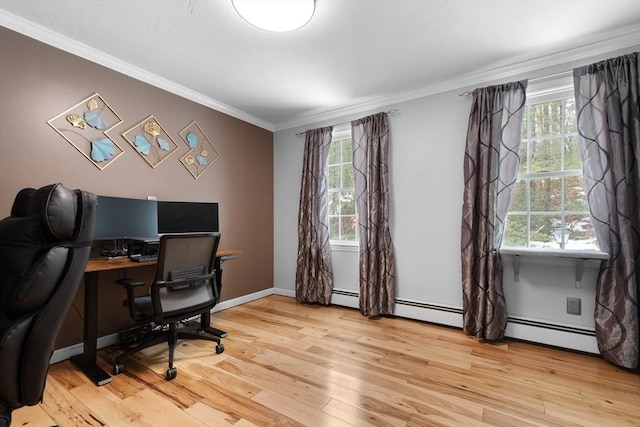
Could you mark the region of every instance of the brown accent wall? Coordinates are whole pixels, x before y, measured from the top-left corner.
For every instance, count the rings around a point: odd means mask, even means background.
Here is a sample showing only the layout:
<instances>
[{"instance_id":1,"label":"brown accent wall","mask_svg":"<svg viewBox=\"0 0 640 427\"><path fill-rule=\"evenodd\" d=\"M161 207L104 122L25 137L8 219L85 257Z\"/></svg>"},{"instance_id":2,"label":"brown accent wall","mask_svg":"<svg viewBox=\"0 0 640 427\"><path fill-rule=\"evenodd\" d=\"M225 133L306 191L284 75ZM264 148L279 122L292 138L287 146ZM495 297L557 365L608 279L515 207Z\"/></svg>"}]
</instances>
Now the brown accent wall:
<instances>
[{"instance_id":1,"label":"brown accent wall","mask_svg":"<svg viewBox=\"0 0 640 427\"><path fill-rule=\"evenodd\" d=\"M59 181L69 188L80 188L101 195L141 198L156 196L159 200L204 201L219 202L221 248L242 250L241 256L224 264L222 302L273 287L273 133L55 48L0 26L0 219L8 216L16 192L25 187L39 187ZM125 153L101 171L48 125L47 121L96 92L102 96L124 121L110 133ZM120 134L152 114L181 148L154 169L146 163ZM194 119L220 153L220 158L195 180L179 161L188 149L177 133ZM121 304L126 294L113 282L122 272L101 273L99 287L100 302L99 329L101 335L112 333L130 324L126 310ZM55 347L65 347L82 341L83 293L80 289ZM150 279L154 271L150 267L131 270L129 276Z\"/></svg>"}]
</instances>

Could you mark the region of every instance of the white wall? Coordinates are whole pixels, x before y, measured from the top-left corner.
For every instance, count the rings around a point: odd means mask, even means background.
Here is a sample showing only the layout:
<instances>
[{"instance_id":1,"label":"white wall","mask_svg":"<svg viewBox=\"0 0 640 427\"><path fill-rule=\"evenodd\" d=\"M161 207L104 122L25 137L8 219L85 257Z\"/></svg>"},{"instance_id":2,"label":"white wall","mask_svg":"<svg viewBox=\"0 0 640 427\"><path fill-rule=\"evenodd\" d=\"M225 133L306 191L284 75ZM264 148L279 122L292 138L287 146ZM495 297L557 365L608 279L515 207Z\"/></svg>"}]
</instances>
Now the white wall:
<instances>
[{"instance_id":1,"label":"white wall","mask_svg":"<svg viewBox=\"0 0 640 427\"><path fill-rule=\"evenodd\" d=\"M361 113L278 132L274 134L275 260L274 284L277 292L294 296L297 247L297 220L304 138L294 135L299 131L346 122L379 111L397 109L398 113L390 118L391 233L396 252L397 272L397 315L460 327L461 323L462 293L461 286L460 234L463 187L463 157L468 117L471 99L458 95L469 88L461 88ZM598 262L590 261L585 264L580 290L575 287L575 261L553 259L547 260L522 258L519 283L514 282L512 257L505 257L504 285L510 319L507 336L596 353L593 313ZM333 251L335 288L343 292L334 293L333 303L357 307L358 281L358 258L355 252ZM612 52L571 64L566 64L501 82L547 75L637 50L636 46L624 52ZM579 297L582 301L582 314L578 316L566 314L566 297ZM494 83L479 83L474 87L481 87Z\"/></svg>"}]
</instances>

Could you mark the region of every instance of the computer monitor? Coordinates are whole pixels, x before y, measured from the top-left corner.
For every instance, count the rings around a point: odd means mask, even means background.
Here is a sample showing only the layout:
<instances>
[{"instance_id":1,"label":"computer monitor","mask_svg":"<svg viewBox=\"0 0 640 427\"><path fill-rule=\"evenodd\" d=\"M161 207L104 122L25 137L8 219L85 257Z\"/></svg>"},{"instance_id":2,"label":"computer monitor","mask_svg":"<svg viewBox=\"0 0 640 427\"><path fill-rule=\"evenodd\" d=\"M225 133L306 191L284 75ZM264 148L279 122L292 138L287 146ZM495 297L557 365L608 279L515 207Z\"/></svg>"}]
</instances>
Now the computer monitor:
<instances>
[{"instance_id":1,"label":"computer monitor","mask_svg":"<svg viewBox=\"0 0 640 427\"><path fill-rule=\"evenodd\" d=\"M158 231L159 235L171 233L212 232L219 232L218 203L212 202L158 201Z\"/></svg>"},{"instance_id":2,"label":"computer monitor","mask_svg":"<svg viewBox=\"0 0 640 427\"><path fill-rule=\"evenodd\" d=\"M139 239L158 239L158 225L157 200L138 199L103 196L98 195L94 233L94 240L116 240Z\"/></svg>"}]
</instances>

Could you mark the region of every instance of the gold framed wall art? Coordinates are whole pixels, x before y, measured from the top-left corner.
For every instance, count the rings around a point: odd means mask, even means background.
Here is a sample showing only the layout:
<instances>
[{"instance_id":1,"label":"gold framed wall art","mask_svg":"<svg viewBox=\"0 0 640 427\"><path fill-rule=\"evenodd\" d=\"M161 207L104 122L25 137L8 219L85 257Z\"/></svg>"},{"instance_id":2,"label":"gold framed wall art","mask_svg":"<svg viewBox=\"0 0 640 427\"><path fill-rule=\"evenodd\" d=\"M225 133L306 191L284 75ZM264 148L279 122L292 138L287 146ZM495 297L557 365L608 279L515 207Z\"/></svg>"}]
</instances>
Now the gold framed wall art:
<instances>
[{"instance_id":1,"label":"gold framed wall art","mask_svg":"<svg viewBox=\"0 0 640 427\"><path fill-rule=\"evenodd\" d=\"M165 130L154 116L151 115L146 118L122 134L125 139L152 168L156 167L178 149L178 145Z\"/></svg>"},{"instance_id":2,"label":"gold framed wall art","mask_svg":"<svg viewBox=\"0 0 640 427\"><path fill-rule=\"evenodd\" d=\"M77 104L47 121L52 128L81 153L99 169L103 170L125 152L107 133L123 122L120 117L97 92Z\"/></svg>"},{"instance_id":3,"label":"gold framed wall art","mask_svg":"<svg viewBox=\"0 0 640 427\"><path fill-rule=\"evenodd\" d=\"M200 176L219 158L220 154L206 135L195 121L194 120L178 133L190 149L185 155L181 157L180 161L196 180Z\"/></svg>"}]
</instances>

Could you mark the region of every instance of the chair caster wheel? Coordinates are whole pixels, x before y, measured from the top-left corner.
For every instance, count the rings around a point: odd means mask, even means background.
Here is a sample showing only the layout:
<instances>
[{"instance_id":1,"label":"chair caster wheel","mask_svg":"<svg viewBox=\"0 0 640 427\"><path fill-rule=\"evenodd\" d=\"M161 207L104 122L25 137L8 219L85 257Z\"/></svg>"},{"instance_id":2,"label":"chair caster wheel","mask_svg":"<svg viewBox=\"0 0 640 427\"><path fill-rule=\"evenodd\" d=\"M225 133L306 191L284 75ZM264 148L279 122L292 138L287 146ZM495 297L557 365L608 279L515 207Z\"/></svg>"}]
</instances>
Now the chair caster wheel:
<instances>
[{"instance_id":1,"label":"chair caster wheel","mask_svg":"<svg viewBox=\"0 0 640 427\"><path fill-rule=\"evenodd\" d=\"M168 380L172 380L176 378L177 374L177 369L174 367L172 368L167 369L166 375L166 379Z\"/></svg>"},{"instance_id":2,"label":"chair caster wheel","mask_svg":"<svg viewBox=\"0 0 640 427\"><path fill-rule=\"evenodd\" d=\"M115 365L114 363L113 372L115 376L124 372L124 364L120 363L116 363Z\"/></svg>"},{"instance_id":3,"label":"chair caster wheel","mask_svg":"<svg viewBox=\"0 0 640 427\"><path fill-rule=\"evenodd\" d=\"M224 345L221 343L216 346L216 354L220 354L224 352Z\"/></svg>"}]
</instances>

